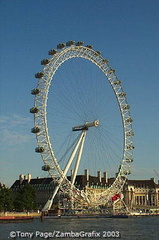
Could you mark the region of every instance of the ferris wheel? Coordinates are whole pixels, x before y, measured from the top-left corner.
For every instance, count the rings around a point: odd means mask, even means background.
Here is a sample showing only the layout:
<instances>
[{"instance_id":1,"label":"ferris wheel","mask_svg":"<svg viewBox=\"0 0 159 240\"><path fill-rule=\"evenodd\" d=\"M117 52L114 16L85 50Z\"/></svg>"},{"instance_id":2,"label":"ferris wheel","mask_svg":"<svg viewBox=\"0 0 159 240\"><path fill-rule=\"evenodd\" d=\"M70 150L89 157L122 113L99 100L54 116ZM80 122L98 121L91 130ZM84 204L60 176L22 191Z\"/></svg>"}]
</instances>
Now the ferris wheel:
<instances>
[{"instance_id":1,"label":"ferris wheel","mask_svg":"<svg viewBox=\"0 0 159 240\"><path fill-rule=\"evenodd\" d=\"M114 195L120 193L130 172L131 163L133 162L133 137L132 120L130 112L130 106L127 101L126 95L114 69L111 68L107 59L103 58L100 52L93 50L92 45L83 46L83 42L68 41L67 43L61 43L57 45L57 49L52 49L47 53L52 57L49 59L45 59L40 62L44 66L42 71L35 74L35 76L38 80L37 86L30 93L35 95L34 102L34 106L29 111L34 114L34 126L31 131L36 134L37 142L36 152L41 154L44 164L41 170L48 171L57 185L51 197L45 205L44 210L49 210L59 189L66 194L70 195L74 201L91 205L98 206L102 204L107 204ZM92 168L106 170L114 168L115 179L104 188L96 194L96 199L91 191L83 191L76 183L76 178L82 168L86 168L86 162L88 168ZM67 177L72 169L71 180Z\"/></svg>"}]
</instances>

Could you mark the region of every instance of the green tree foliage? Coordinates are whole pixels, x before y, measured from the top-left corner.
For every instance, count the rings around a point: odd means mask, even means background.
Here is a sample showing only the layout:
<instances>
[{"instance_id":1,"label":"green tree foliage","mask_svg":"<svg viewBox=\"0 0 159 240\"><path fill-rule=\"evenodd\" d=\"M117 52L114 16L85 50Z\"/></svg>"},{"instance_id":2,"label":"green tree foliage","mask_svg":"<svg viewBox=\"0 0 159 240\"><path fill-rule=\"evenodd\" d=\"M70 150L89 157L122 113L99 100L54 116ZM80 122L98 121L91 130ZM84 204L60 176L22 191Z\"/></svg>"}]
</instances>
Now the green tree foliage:
<instances>
[{"instance_id":1,"label":"green tree foliage","mask_svg":"<svg viewBox=\"0 0 159 240\"><path fill-rule=\"evenodd\" d=\"M13 208L13 204L12 200L11 193L10 189L4 186L5 185L0 185L0 211L11 211Z\"/></svg>"},{"instance_id":2,"label":"green tree foliage","mask_svg":"<svg viewBox=\"0 0 159 240\"><path fill-rule=\"evenodd\" d=\"M34 189L30 184L26 184L26 185L22 187L22 188L18 190L16 196L14 200L14 206L16 211L22 211L27 210L25 211L34 210L36 208L35 199L35 193Z\"/></svg>"}]
</instances>

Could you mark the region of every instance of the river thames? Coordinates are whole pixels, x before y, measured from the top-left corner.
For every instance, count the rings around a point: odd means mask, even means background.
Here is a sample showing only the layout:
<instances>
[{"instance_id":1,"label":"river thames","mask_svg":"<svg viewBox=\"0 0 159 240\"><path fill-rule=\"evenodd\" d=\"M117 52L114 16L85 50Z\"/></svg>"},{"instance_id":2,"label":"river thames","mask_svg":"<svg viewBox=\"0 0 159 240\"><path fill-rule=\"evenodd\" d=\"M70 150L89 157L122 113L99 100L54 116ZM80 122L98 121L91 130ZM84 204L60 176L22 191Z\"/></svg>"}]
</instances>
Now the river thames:
<instances>
[{"instance_id":1,"label":"river thames","mask_svg":"<svg viewBox=\"0 0 159 240\"><path fill-rule=\"evenodd\" d=\"M0 223L0 240L13 239L26 239L24 240L33 239L83 239L117 239L140 240L159 240L159 216L149 217L144 217L122 218L117 219L113 218L99 218L69 219L46 219L42 222L38 219L34 219L33 221L24 223Z\"/></svg>"}]
</instances>

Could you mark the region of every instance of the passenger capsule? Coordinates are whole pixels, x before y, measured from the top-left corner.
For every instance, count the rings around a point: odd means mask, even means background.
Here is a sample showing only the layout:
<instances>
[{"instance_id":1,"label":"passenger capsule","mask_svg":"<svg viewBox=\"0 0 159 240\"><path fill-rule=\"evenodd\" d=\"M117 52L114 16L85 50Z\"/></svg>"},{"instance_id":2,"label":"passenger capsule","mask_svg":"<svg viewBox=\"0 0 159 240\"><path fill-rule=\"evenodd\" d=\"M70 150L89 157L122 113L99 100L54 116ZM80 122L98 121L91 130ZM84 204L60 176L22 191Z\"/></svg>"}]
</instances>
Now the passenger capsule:
<instances>
[{"instance_id":1,"label":"passenger capsule","mask_svg":"<svg viewBox=\"0 0 159 240\"><path fill-rule=\"evenodd\" d=\"M93 49L93 45L87 45L86 47L90 49Z\"/></svg>"},{"instance_id":2,"label":"passenger capsule","mask_svg":"<svg viewBox=\"0 0 159 240\"><path fill-rule=\"evenodd\" d=\"M30 113L38 113L39 111L40 110L36 107L33 107L30 109Z\"/></svg>"},{"instance_id":3,"label":"passenger capsule","mask_svg":"<svg viewBox=\"0 0 159 240\"><path fill-rule=\"evenodd\" d=\"M126 95L126 93L124 92L118 93L118 96L121 97L125 97Z\"/></svg>"},{"instance_id":4,"label":"passenger capsule","mask_svg":"<svg viewBox=\"0 0 159 240\"><path fill-rule=\"evenodd\" d=\"M106 59L102 59L101 63L103 64L107 64L108 62L108 60Z\"/></svg>"},{"instance_id":5,"label":"passenger capsule","mask_svg":"<svg viewBox=\"0 0 159 240\"><path fill-rule=\"evenodd\" d=\"M67 46L69 46L74 45L75 41L71 40L67 42L66 45Z\"/></svg>"},{"instance_id":6,"label":"passenger capsule","mask_svg":"<svg viewBox=\"0 0 159 240\"><path fill-rule=\"evenodd\" d=\"M133 159L126 159L123 161L129 163L133 162Z\"/></svg>"},{"instance_id":7,"label":"passenger capsule","mask_svg":"<svg viewBox=\"0 0 159 240\"><path fill-rule=\"evenodd\" d=\"M48 165L43 165L42 168L43 171L49 171L50 170L50 166Z\"/></svg>"},{"instance_id":8,"label":"passenger capsule","mask_svg":"<svg viewBox=\"0 0 159 240\"><path fill-rule=\"evenodd\" d=\"M32 133L39 133L40 132L40 128L38 127L33 127L31 130Z\"/></svg>"},{"instance_id":9,"label":"passenger capsule","mask_svg":"<svg viewBox=\"0 0 159 240\"><path fill-rule=\"evenodd\" d=\"M61 43L57 45L57 49L61 49L65 47L67 45L65 43Z\"/></svg>"},{"instance_id":10,"label":"passenger capsule","mask_svg":"<svg viewBox=\"0 0 159 240\"><path fill-rule=\"evenodd\" d=\"M78 41L76 44L76 46L81 46L85 43L82 41Z\"/></svg>"},{"instance_id":11,"label":"passenger capsule","mask_svg":"<svg viewBox=\"0 0 159 240\"><path fill-rule=\"evenodd\" d=\"M119 80L115 81L113 81L112 84L116 85L120 85L121 83L121 81Z\"/></svg>"},{"instance_id":12,"label":"passenger capsule","mask_svg":"<svg viewBox=\"0 0 159 240\"><path fill-rule=\"evenodd\" d=\"M123 170L123 174L128 175L132 174L131 173L130 170Z\"/></svg>"},{"instance_id":13,"label":"passenger capsule","mask_svg":"<svg viewBox=\"0 0 159 240\"><path fill-rule=\"evenodd\" d=\"M35 78L41 78L45 75L44 74L43 72L39 72L35 74Z\"/></svg>"},{"instance_id":14,"label":"passenger capsule","mask_svg":"<svg viewBox=\"0 0 159 240\"><path fill-rule=\"evenodd\" d=\"M31 94L34 95L36 95L40 93L40 90L37 88L33 88L35 89L31 90Z\"/></svg>"},{"instance_id":15,"label":"passenger capsule","mask_svg":"<svg viewBox=\"0 0 159 240\"><path fill-rule=\"evenodd\" d=\"M41 61L41 65L46 65L51 61L48 59L44 59Z\"/></svg>"},{"instance_id":16,"label":"passenger capsule","mask_svg":"<svg viewBox=\"0 0 159 240\"><path fill-rule=\"evenodd\" d=\"M132 118L128 118L124 121L127 123L132 123L133 121L133 119Z\"/></svg>"},{"instance_id":17,"label":"passenger capsule","mask_svg":"<svg viewBox=\"0 0 159 240\"><path fill-rule=\"evenodd\" d=\"M106 72L109 74L115 73L115 70L113 69L111 69Z\"/></svg>"},{"instance_id":18,"label":"passenger capsule","mask_svg":"<svg viewBox=\"0 0 159 240\"><path fill-rule=\"evenodd\" d=\"M101 51L97 51L96 50L95 55L99 56L97 55L101 55Z\"/></svg>"},{"instance_id":19,"label":"passenger capsule","mask_svg":"<svg viewBox=\"0 0 159 240\"><path fill-rule=\"evenodd\" d=\"M35 152L40 153L44 152L45 148L44 150L44 147L36 147L35 150Z\"/></svg>"},{"instance_id":20,"label":"passenger capsule","mask_svg":"<svg viewBox=\"0 0 159 240\"><path fill-rule=\"evenodd\" d=\"M122 106L122 110L129 110L130 109L130 105L127 104Z\"/></svg>"},{"instance_id":21,"label":"passenger capsule","mask_svg":"<svg viewBox=\"0 0 159 240\"><path fill-rule=\"evenodd\" d=\"M48 55L55 55L58 51L56 49L52 49L48 51Z\"/></svg>"},{"instance_id":22,"label":"passenger capsule","mask_svg":"<svg viewBox=\"0 0 159 240\"><path fill-rule=\"evenodd\" d=\"M126 131L126 136L131 136L129 137L134 136L134 132L132 131L128 131L127 133Z\"/></svg>"},{"instance_id":23,"label":"passenger capsule","mask_svg":"<svg viewBox=\"0 0 159 240\"><path fill-rule=\"evenodd\" d=\"M127 145L127 150L133 150L135 147L133 145L129 145L128 147Z\"/></svg>"}]
</instances>

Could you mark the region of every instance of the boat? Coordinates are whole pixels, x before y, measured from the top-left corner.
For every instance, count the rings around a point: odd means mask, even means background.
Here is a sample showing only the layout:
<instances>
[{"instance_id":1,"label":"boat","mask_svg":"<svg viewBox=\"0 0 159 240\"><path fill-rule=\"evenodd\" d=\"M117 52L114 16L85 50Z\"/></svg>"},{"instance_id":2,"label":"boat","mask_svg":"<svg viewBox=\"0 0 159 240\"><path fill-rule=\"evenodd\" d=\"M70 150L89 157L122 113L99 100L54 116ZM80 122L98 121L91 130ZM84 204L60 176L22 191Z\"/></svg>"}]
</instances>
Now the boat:
<instances>
[{"instance_id":1,"label":"boat","mask_svg":"<svg viewBox=\"0 0 159 240\"><path fill-rule=\"evenodd\" d=\"M0 223L5 223L20 222L25 222L33 220L33 217L31 216L0 216Z\"/></svg>"}]
</instances>

